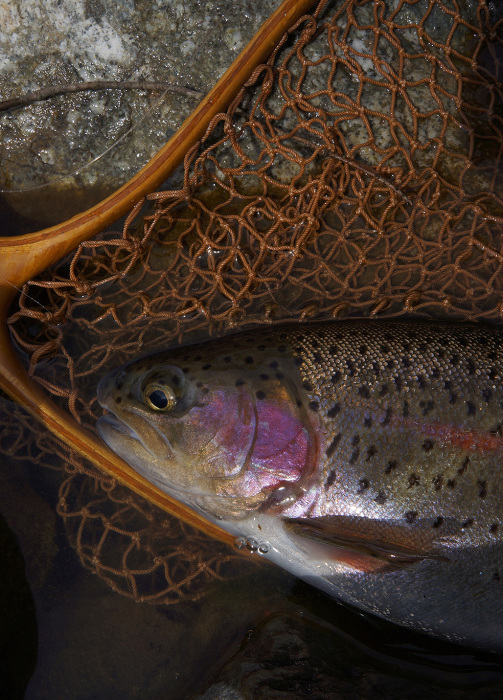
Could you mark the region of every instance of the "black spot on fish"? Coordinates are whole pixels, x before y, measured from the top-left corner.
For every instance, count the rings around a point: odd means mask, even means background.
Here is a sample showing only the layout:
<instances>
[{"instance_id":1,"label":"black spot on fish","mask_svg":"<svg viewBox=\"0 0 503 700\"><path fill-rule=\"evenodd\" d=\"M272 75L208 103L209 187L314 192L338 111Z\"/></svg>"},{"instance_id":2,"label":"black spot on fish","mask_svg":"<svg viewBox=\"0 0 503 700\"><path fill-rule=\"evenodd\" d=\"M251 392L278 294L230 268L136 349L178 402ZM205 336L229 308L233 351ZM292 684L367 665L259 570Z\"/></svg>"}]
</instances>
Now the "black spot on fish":
<instances>
[{"instance_id":1,"label":"black spot on fish","mask_svg":"<svg viewBox=\"0 0 503 700\"><path fill-rule=\"evenodd\" d=\"M358 394L364 398L369 398L370 394L369 390L367 386L360 386L358 390Z\"/></svg>"},{"instance_id":2,"label":"black spot on fish","mask_svg":"<svg viewBox=\"0 0 503 700\"><path fill-rule=\"evenodd\" d=\"M211 364L207 364L209 363L202 365L201 369L203 370L207 370L211 368Z\"/></svg>"},{"instance_id":3,"label":"black spot on fish","mask_svg":"<svg viewBox=\"0 0 503 700\"><path fill-rule=\"evenodd\" d=\"M467 401L467 415L474 415L476 411L476 406L471 401Z\"/></svg>"},{"instance_id":4,"label":"black spot on fish","mask_svg":"<svg viewBox=\"0 0 503 700\"><path fill-rule=\"evenodd\" d=\"M319 409L319 405L318 401L313 400L308 404L309 408L313 411L318 411Z\"/></svg>"},{"instance_id":5,"label":"black spot on fish","mask_svg":"<svg viewBox=\"0 0 503 700\"><path fill-rule=\"evenodd\" d=\"M269 380L269 375L265 374L260 374L260 378L262 381L266 381Z\"/></svg>"},{"instance_id":6,"label":"black spot on fish","mask_svg":"<svg viewBox=\"0 0 503 700\"><path fill-rule=\"evenodd\" d=\"M277 361L272 361L269 365L272 369L276 369L280 366L279 365Z\"/></svg>"},{"instance_id":7,"label":"black spot on fish","mask_svg":"<svg viewBox=\"0 0 503 700\"><path fill-rule=\"evenodd\" d=\"M397 466L397 462L394 460L390 460L392 461L389 461L384 470L384 471L386 474L390 474Z\"/></svg>"},{"instance_id":8,"label":"black spot on fish","mask_svg":"<svg viewBox=\"0 0 503 700\"><path fill-rule=\"evenodd\" d=\"M477 341L480 345L485 346L487 345L488 341L487 337L483 336L479 336L477 339Z\"/></svg>"},{"instance_id":9,"label":"black spot on fish","mask_svg":"<svg viewBox=\"0 0 503 700\"><path fill-rule=\"evenodd\" d=\"M325 483L325 488L327 489L331 487L334 483L335 482L336 474L335 470L331 470L329 474Z\"/></svg>"},{"instance_id":10,"label":"black spot on fish","mask_svg":"<svg viewBox=\"0 0 503 700\"><path fill-rule=\"evenodd\" d=\"M467 456L463 462L462 466L458 469L458 473L459 475L463 475L466 471L470 463L470 458L468 457Z\"/></svg>"},{"instance_id":11,"label":"black spot on fish","mask_svg":"<svg viewBox=\"0 0 503 700\"><path fill-rule=\"evenodd\" d=\"M354 446L359 445L360 441L360 436L359 434L355 434L352 439L351 444Z\"/></svg>"},{"instance_id":12,"label":"black spot on fish","mask_svg":"<svg viewBox=\"0 0 503 700\"><path fill-rule=\"evenodd\" d=\"M491 434L501 436L503 435L503 427L501 423L499 423L493 428L489 431L490 433Z\"/></svg>"},{"instance_id":13,"label":"black spot on fish","mask_svg":"<svg viewBox=\"0 0 503 700\"><path fill-rule=\"evenodd\" d=\"M313 389L312 385L308 380L304 380L302 384L303 388L307 391L312 391Z\"/></svg>"},{"instance_id":14,"label":"black spot on fish","mask_svg":"<svg viewBox=\"0 0 503 700\"><path fill-rule=\"evenodd\" d=\"M301 357L296 357L294 360L294 364L297 366L301 366L303 363L303 361Z\"/></svg>"},{"instance_id":15,"label":"black spot on fish","mask_svg":"<svg viewBox=\"0 0 503 700\"><path fill-rule=\"evenodd\" d=\"M392 409L391 408L387 408L386 411L385 416L381 422L382 425L388 425L390 422L391 417L392 413Z\"/></svg>"},{"instance_id":16,"label":"black spot on fish","mask_svg":"<svg viewBox=\"0 0 503 700\"><path fill-rule=\"evenodd\" d=\"M441 348L438 348L437 351L437 357L440 359L444 359L445 355L445 351Z\"/></svg>"},{"instance_id":17,"label":"black spot on fish","mask_svg":"<svg viewBox=\"0 0 503 700\"><path fill-rule=\"evenodd\" d=\"M364 492L369 486L369 480L366 478L364 478L359 480L359 485L357 491L359 494Z\"/></svg>"},{"instance_id":18,"label":"black spot on fish","mask_svg":"<svg viewBox=\"0 0 503 700\"><path fill-rule=\"evenodd\" d=\"M341 410L341 406L340 403L336 403L327 413L327 417L332 418L336 416Z\"/></svg>"},{"instance_id":19,"label":"black spot on fish","mask_svg":"<svg viewBox=\"0 0 503 700\"><path fill-rule=\"evenodd\" d=\"M311 341L311 343L312 347L317 348L319 347L319 343L314 337ZM286 334L282 337L286 338L287 337Z\"/></svg>"},{"instance_id":20,"label":"black spot on fish","mask_svg":"<svg viewBox=\"0 0 503 700\"><path fill-rule=\"evenodd\" d=\"M232 358L229 356L225 356L224 358L224 362L228 363L231 362Z\"/></svg>"},{"instance_id":21,"label":"black spot on fish","mask_svg":"<svg viewBox=\"0 0 503 700\"><path fill-rule=\"evenodd\" d=\"M318 352L314 352L313 355L313 360L318 363L321 363L322 361L322 357L320 353Z\"/></svg>"},{"instance_id":22,"label":"black spot on fish","mask_svg":"<svg viewBox=\"0 0 503 700\"><path fill-rule=\"evenodd\" d=\"M458 339L458 341L459 345L463 347L467 347L468 343L466 339L467 338L462 337Z\"/></svg>"},{"instance_id":23,"label":"black spot on fish","mask_svg":"<svg viewBox=\"0 0 503 700\"><path fill-rule=\"evenodd\" d=\"M202 356L198 355L194 357L194 361L196 362L200 362L202 358L200 357ZM185 357L184 357L184 359L189 359ZM231 357L230 359L230 356L228 361L230 361Z\"/></svg>"},{"instance_id":24,"label":"black spot on fish","mask_svg":"<svg viewBox=\"0 0 503 700\"><path fill-rule=\"evenodd\" d=\"M449 380L444 380L444 389L449 390L451 389L451 381Z\"/></svg>"},{"instance_id":25,"label":"black spot on fish","mask_svg":"<svg viewBox=\"0 0 503 700\"><path fill-rule=\"evenodd\" d=\"M490 380L495 380L498 375L497 376L497 372L495 368L491 368L489 371L489 372L488 376Z\"/></svg>"},{"instance_id":26,"label":"black spot on fish","mask_svg":"<svg viewBox=\"0 0 503 700\"><path fill-rule=\"evenodd\" d=\"M448 479L447 481L447 485L450 489L454 489L456 485L456 480L454 479Z\"/></svg>"},{"instance_id":27,"label":"black spot on fish","mask_svg":"<svg viewBox=\"0 0 503 700\"><path fill-rule=\"evenodd\" d=\"M302 405L302 401L299 399L297 399L296 402L297 407L299 407L299 409Z\"/></svg>"},{"instance_id":28,"label":"black spot on fish","mask_svg":"<svg viewBox=\"0 0 503 700\"><path fill-rule=\"evenodd\" d=\"M372 363L372 368L376 376L379 376L381 371L380 364L376 361Z\"/></svg>"},{"instance_id":29,"label":"black spot on fish","mask_svg":"<svg viewBox=\"0 0 503 700\"><path fill-rule=\"evenodd\" d=\"M395 364L395 360L393 359L389 359L386 364L387 368L389 369L393 369Z\"/></svg>"},{"instance_id":30,"label":"black spot on fish","mask_svg":"<svg viewBox=\"0 0 503 700\"><path fill-rule=\"evenodd\" d=\"M426 387L427 383L426 377L423 375L417 375L416 379L419 387L420 389L424 389Z\"/></svg>"},{"instance_id":31,"label":"black spot on fish","mask_svg":"<svg viewBox=\"0 0 503 700\"><path fill-rule=\"evenodd\" d=\"M422 449L427 452L431 450L434 446L434 441L430 439L426 439L422 444Z\"/></svg>"},{"instance_id":32,"label":"black spot on fish","mask_svg":"<svg viewBox=\"0 0 503 700\"><path fill-rule=\"evenodd\" d=\"M382 344L380 348L382 353L389 353L390 349L388 345L384 344Z\"/></svg>"},{"instance_id":33,"label":"black spot on fish","mask_svg":"<svg viewBox=\"0 0 503 700\"><path fill-rule=\"evenodd\" d=\"M462 523L461 527L464 529L468 528L472 526L474 522L474 520L473 518L469 518Z\"/></svg>"},{"instance_id":34,"label":"black spot on fish","mask_svg":"<svg viewBox=\"0 0 503 700\"><path fill-rule=\"evenodd\" d=\"M368 350L367 346L363 345L362 345L360 346L359 346L358 350L361 355L365 355L368 351Z\"/></svg>"},{"instance_id":35,"label":"black spot on fish","mask_svg":"<svg viewBox=\"0 0 503 700\"><path fill-rule=\"evenodd\" d=\"M237 379L235 382L235 386L238 387L243 386L245 384L244 380L240 379Z\"/></svg>"},{"instance_id":36,"label":"black spot on fish","mask_svg":"<svg viewBox=\"0 0 503 700\"><path fill-rule=\"evenodd\" d=\"M402 345L403 350L406 352L410 352L410 344L408 342L404 342Z\"/></svg>"},{"instance_id":37,"label":"black spot on fish","mask_svg":"<svg viewBox=\"0 0 503 700\"><path fill-rule=\"evenodd\" d=\"M487 493L487 484L486 480L478 480L477 484L478 486L478 496L482 499L486 497Z\"/></svg>"},{"instance_id":38,"label":"black spot on fish","mask_svg":"<svg viewBox=\"0 0 503 700\"><path fill-rule=\"evenodd\" d=\"M387 395L389 390L387 384L383 384L380 389L379 392L380 396L384 396Z\"/></svg>"},{"instance_id":39,"label":"black spot on fish","mask_svg":"<svg viewBox=\"0 0 503 700\"><path fill-rule=\"evenodd\" d=\"M327 457L329 457L333 454L337 447L341 439L341 435L339 432L332 440L328 447L327 446L326 453Z\"/></svg>"},{"instance_id":40,"label":"black spot on fish","mask_svg":"<svg viewBox=\"0 0 503 700\"><path fill-rule=\"evenodd\" d=\"M355 365L353 361L349 359L346 362L349 372L349 376L354 376L355 372Z\"/></svg>"},{"instance_id":41,"label":"black spot on fish","mask_svg":"<svg viewBox=\"0 0 503 700\"><path fill-rule=\"evenodd\" d=\"M115 402L117 403L121 403L122 401L122 397L118 396L117 398L116 396Z\"/></svg>"},{"instance_id":42,"label":"black spot on fish","mask_svg":"<svg viewBox=\"0 0 503 700\"><path fill-rule=\"evenodd\" d=\"M402 413L405 418L409 416L409 405L407 401L405 400L403 403L403 409Z\"/></svg>"},{"instance_id":43,"label":"black spot on fish","mask_svg":"<svg viewBox=\"0 0 503 700\"><path fill-rule=\"evenodd\" d=\"M341 376L342 376L340 371L337 370L332 376L331 378L331 382L334 384L338 383L340 380Z\"/></svg>"},{"instance_id":44,"label":"black spot on fish","mask_svg":"<svg viewBox=\"0 0 503 700\"><path fill-rule=\"evenodd\" d=\"M473 375L475 372L476 368L474 363L472 359L470 357L467 362L467 368L469 375Z\"/></svg>"},{"instance_id":45,"label":"black spot on fish","mask_svg":"<svg viewBox=\"0 0 503 700\"><path fill-rule=\"evenodd\" d=\"M416 519L418 514L417 511L409 511L404 514L404 516L406 521L410 524L412 524Z\"/></svg>"},{"instance_id":46,"label":"black spot on fish","mask_svg":"<svg viewBox=\"0 0 503 700\"><path fill-rule=\"evenodd\" d=\"M256 395L257 399L261 400L265 398L266 394L263 391L259 390L257 392L256 390Z\"/></svg>"},{"instance_id":47,"label":"black spot on fish","mask_svg":"<svg viewBox=\"0 0 503 700\"><path fill-rule=\"evenodd\" d=\"M250 364L254 363L254 360L253 356L249 355L244 358L245 363Z\"/></svg>"},{"instance_id":48,"label":"black spot on fish","mask_svg":"<svg viewBox=\"0 0 503 700\"><path fill-rule=\"evenodd\" d=\"M276 372L275 375L276 379L281 380L284 378L284 374L281 372Z\"/></svg>"},{"instance_id":49,"label":"black spot on fish","mask_svg":"<svg viewBox=\"0 0 503 700\"><path fill-rule=\"evenodd\" d=\"M370 445L367 449L365 460L368 461L375 455L377 454L377 449L374 445Z\"/></svg>"},{"instance_id":50,"label":"black spot on fish","mask_svg":"<svg viewBox=\"0 0 503 700\"><path fill-rule=\"evenodd\" d=\"M433 523L433 528L439 528L443 523L444 519L442 516L438 516Z\"/></svg>"},{"instance_id":51,"label":"black spot on fish","mask_svg":"<svg viewBox=\"0 0 503 700\"><path fill-rule=\"evenodd\" d=\"M402 389L402 381L400 377L398 376L397 375L394 379L395 386L397 391L400 392Z\"/></svg>"},{"instance_id":52,"label":"black spot on fish","mask_svg":"<svg viewBox=\"0 0 503 700\"><path fill-rule=\"evenodd\" d=\"M423 416L426 416L430 411L434 409L435 405L435 404L434 400L430 400L426 401L422 401L420 402L420 406L422 409Z\"/></svg>"},{"instance_id":53,"label":"black spot on fish","mask_svg":"<svg viewBox=\"0 0 503 700\"><path fill-rule=\"evenodd\" d=\"M407 356L403 356L401 359L402 365L404 368L409 368L411 363L410 364L410 360Z\"/></svg>"},{"instance_id":54,"label":"black spot on fish","mask_svg":"<svg viewBox=\"0 0 503 700\"><path fill-rule=\"evenodd\" d=\"M495 533L498 530L499 524L498 522L493 522L490 527L490 531L491 533Z\"/></svg>"},{"instance_id":55,"label":"black spot on fish","mask_svg":"<svg viewBox=\"0 0 503 700\"><path fill-rule=\"evenodd\" d=\"M352 453L350 456L349 460L349 464L353 465L358 459L358 458L360 454L360 449L358 446Z\"/></svg>"},{"instance_id":56,"label":"black spot on fish","mask_svg":"<svg viewBox=\"0 0 503 700\"><path fill-rule=\"evenodd\" d=\"M127 397L129 400L133 399L133 395L130 391L127 396Z\"/></svg>"},{"instance_id":57,"label":"black spot on fish","mask_svg":"<svg viewBox=\"0 0 503 700\"><path fill-rule=\"evenodd\" d=\"M198 388L202 388L203 384L203 382L199 381L196 382L196 387Z\"/></svg>"},{"instance_id":58,"label":"black spot on fish","mask_svg":"<svg viewBox=\"0 0 503 700\"><path fill-rule=\"evenodd\" d=\"M453 405L454 404L457 402L457 396L455 393L451 393L449 397L449 403Z\"/></svg>"},{"instance_id":59,"label":"black spot on fish","mask_svg":"<svg viewBox=\"0 0 503 700\"><path fill-rule=\"evenodd\" d=\"M419 485L420 483L420 479L418 475L414 473L413 473L409 475L408 482L408 488L411 488Z\"/></svg>"},{"instance_id":60,"label":"black spot on fish","mask_svg":"<svg viewBox=\"0 0 503 700\"><path fill-rule=\"evenodd\" d=\"M482 391L482 396L486 403L489 403L492 397L492 393L491 389L487 388L483 390Z\"/></svg>"},{"instance_id":61,"label":"black spot on fish","mask_svg":"<svg viewBox=\"0 0 503 700\"><path fill-rule=\"evenodd\" d=\"M493 572L492 579L495 581L500 581L500 575L498 571L497 570Z\"/></svg>"},{"instance_id":62,"label":"black spot on fish","mask_svg":"<svg viewBox=\"0 0 503 700\"><path fill-rule=\"evenodd\" d=\"M332 345L328 347L328 352L333 355L337 355L339 351L338 347L336 345Z\"/></svg>"},{"instance_id":63,"label":"black spot on fish","mask_svg":"<svg viewBox=\"0 0 503 700\"><path fill-rule=\"evenodd\" d=\"M366 415L364 418L364 427L369 428L372 426L372 420L370 416Z\"/></svg>"},{"instance_id":64,"label":"black spot on fish","mask_svg":"<svg viewBox=\"0 0 503 700\"><path fill-rule=\"evenodd\" d=\"M449 359L450 363L454 366L458 365L460 360L460 358L458 354L453 354Z\"/></svg>"},{"instance_id":65,"label":"black spot on fish","mask_svg":"<svg viewBox=\"0 0 503 700\"><path fill-rule=\"evenodd\" d=\"M377 497L374 499L376 503L380 504L381 505L385 503L387 499L387 497L384 491L380 490Z\"/></svg>"},{"instance_id":66,"label":"black spot on fish","mask_svg":"<svg viewBox=\"0 0 503 700\"><path fill-rule=\"evenodd\" d=\"M443 483L443 476L439 474L433 478L432 482L434 485L436 491L437 491L441 490Z\"/></svg>"},{"instance_id":67,"label":"black spot on fish","mask_svg":"<svg viewBox=\"0 0 503 700\"><path fill-rule=\"evenodd\" d=\"M204 394L208 394L209 392L209 388L205 386L204 388L203 386L202 393Z\"/></svg>"},{"instance_id":68,"label":"black spot on fish","mask_svg":"<svg viewBox=\"0 0 503 700\"><path fill-rule=\"evenodd\" d=\"M439 368L434 368L431 373L432 378L437 379L440 377L440 372Z\"/></svg>"}]
</instances>

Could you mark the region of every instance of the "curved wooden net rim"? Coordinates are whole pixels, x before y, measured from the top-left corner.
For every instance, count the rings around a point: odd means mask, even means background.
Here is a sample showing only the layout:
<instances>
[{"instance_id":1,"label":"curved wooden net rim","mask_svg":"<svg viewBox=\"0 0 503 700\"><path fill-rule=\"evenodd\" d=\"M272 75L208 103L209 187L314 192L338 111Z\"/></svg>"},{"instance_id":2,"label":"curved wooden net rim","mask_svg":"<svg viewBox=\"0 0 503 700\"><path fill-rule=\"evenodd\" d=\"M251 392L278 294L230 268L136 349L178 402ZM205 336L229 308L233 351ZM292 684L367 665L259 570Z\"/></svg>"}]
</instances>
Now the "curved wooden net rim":
<instances>
[{"instance_id":1,"label":"curved wooden net rim","mask_svg":"<svg viewBox=\"0 0 503 700\"><path fill-rule=\"evenodd\" d=\"M8 308L17 288L66 255L82 242L91 238L129 211L143 197L157 188L182 161L188 150L202 137L212 118L226 107L256 67L263 62L287 30L314 4L314 0L285 0L264 24L222 77L171 139L133 178L111 195L93 207L58 225L18 237L0 239L0 387L67 444L104 471L140 495L169 513L198 528L213 537L229 544L235 540L232 536L158 489L131 468L111 451L92 433L84 429L46 396L43 390L29 378L12 345L6 321Z\"/></svg>"}]
</instances>

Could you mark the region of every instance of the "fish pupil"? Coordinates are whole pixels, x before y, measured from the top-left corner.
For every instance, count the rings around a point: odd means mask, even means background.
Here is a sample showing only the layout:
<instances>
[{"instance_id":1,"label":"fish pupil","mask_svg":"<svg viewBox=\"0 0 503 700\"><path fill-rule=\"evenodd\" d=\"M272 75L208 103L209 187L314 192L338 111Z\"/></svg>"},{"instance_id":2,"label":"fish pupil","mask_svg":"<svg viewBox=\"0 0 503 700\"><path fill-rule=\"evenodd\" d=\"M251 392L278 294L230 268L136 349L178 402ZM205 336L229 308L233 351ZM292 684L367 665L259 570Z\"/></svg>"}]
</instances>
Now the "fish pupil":
<instances>
[{"instance_id":1,"label":"fish pupil","mask_svg":"<svg viewBox=\"0 0 503 700\"><path fill-rule=\"evenodd\" d=\"M153 407L161 410L167 407L168 403L168 399L165 393L159 389L156 389L149 394L148 398Z\"/></svg>"}]
</instances>

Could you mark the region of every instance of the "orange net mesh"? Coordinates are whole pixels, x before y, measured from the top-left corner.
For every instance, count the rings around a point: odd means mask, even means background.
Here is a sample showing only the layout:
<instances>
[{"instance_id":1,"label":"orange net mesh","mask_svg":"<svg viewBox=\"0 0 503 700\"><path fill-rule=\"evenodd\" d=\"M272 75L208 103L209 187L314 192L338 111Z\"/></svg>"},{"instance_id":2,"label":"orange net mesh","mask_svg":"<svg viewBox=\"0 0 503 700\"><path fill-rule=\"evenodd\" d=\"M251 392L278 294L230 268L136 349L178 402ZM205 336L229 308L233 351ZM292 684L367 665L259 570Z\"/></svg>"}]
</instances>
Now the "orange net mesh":
<instances>
[{"instance_id":1,"label":"orange net mesh","mask_svg":"<svg viewBox=\"0 0 503 700\"><path fill-rule=\"evenodd\" d=\"M156 192L133 209L121 233L107 233L80 246L74 255L25 286L8 321L16 344L25 355L31 376L79 421L92 427L99 413L95 395L97 382L106 371L138 354L256 323L352 316L394 316L406 314L499 321L502 315L502 263L503 183L501 175L503 108L498 59L503 55L502 21L483 0L347 0L343 2L321 2L311 15L302 18L281 41L266 64L258 67L227 111L214 117L201 143L186 155L180 189ZM209 578L229 575L226 566L234 557L85 465L48 436L35 436L32 460L43 464L48 451L58 450L63 462L59 509L81 560L117 588L139 599L170 602L202 592Z\"/></svg>"}]
</instances>

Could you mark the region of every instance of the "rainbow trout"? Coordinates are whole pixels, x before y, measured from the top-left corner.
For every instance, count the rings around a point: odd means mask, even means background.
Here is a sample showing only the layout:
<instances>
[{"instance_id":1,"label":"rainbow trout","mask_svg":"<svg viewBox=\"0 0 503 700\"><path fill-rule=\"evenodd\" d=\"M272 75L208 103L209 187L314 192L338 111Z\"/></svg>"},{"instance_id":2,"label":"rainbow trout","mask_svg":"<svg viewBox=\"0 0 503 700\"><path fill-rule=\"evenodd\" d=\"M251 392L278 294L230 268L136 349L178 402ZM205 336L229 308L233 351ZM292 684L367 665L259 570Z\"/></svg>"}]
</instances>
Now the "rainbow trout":
<instances>
[{"instance_id":1,"label":"rainbow trout","mask_svg":"<svg viewBox=\"0 0 503 700\"><path fill-rule=\"evenodd\" d=\"M113 371L98 384L98 400L107 413L97 423L99 434L112 449L149 480L236 536L238 541L341 600L392 621L442 638L503 653L503 499L502 476L503 444L503 328L487 326L425 322L353 320L266 328L146 356Z\"/></svg>"}]
</instances>

